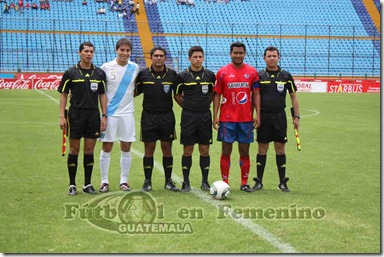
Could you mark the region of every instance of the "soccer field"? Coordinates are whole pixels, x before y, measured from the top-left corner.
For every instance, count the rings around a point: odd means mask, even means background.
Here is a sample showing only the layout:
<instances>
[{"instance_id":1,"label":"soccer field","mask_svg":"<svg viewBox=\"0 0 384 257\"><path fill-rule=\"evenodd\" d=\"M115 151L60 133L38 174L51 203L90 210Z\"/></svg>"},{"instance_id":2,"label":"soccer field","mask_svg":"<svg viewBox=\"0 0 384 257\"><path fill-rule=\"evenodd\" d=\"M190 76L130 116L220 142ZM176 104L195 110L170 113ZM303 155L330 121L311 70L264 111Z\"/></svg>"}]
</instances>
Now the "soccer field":
<instances>
[{"instance_id":1,"label":"soccer field","mask_svg":"<svg viewBox=\"0 0 384 257\"><path fill-rule=\"evenodd\" d=\"M115 201L123 202L127 197L119 192L120 164L120 151L117 143L111 157L110 178L110 194L92 196L81 192L75 197L67 196L68 176L66 166L67 157L61 157L61 131L59 127L59 93L55 91L17 90L0 90L0 167L2 210L0 214L0 252L9 253L282 253L286 252L307 253L381 253L380 218L380 94L352 94L298 93L301 112L300 134L302 150L297 152L292 123L288 127L289 141L286 148L288 185L292 192L287 194L277 190L278 179L273 144L269 147L263 190L251 193L240 191L240 179L239 158L236 144L233 149L230 179L231 193L228 199L221 201L212 199L209 193L199 190L201 176L198 151L196 146L191 171L192 192L187 193L175 193L163 189L164 182L159 144L156 151L153 178L153 191L145 196L148 203L155 203L156 216L151 221L152 226L120 227L114 230L107 223L105 216L89 219L87 212L75 211L97 206L117 206ZM129 180L134 192L126 194L138 195L144 179L142 165L143 143L139 141L139 131L142 97L135 98L137 140L132 146L132 165ZM210 183L221 179L219 165L221 145L216 139L217 134L214 130L214 142L211 148L211 166L209 179ZM173 148L174 161L173 178L179 188L182 180L181 163L182 147L177 139ZM95 151L95 163L92 181L97 190L100 182L99 157L101 145L98 141ZM252 178L256 176L255 159L258 145L254 142L251 146L251 161L250 186L254 185ZM78 190L83 182L82 151L77 176ZM180 132L180 108L175 104L178 137ZM289 115L290 101L287 97L287 114Z\"/></svg>"}]
</instances>

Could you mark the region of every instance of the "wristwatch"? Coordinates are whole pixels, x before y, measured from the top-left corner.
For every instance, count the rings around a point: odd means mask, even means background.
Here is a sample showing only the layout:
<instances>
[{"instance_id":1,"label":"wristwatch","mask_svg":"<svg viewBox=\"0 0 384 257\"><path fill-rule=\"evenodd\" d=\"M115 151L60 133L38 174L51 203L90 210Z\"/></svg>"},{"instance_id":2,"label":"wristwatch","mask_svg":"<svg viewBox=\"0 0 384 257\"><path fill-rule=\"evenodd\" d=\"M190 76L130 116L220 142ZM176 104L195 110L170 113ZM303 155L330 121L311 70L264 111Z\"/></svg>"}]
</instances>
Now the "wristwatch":
<instances>
[{"instance_id":1,"label":"wristwatch","mask_svg":"<svg viewBox=\"0 0 384 257\"><path fill-rule=\"evenodd\" d=\"M296 115L293 117L300 119L300 115Z\"/></svg>"},{"instance_id":2,"label":"wristwatch","mask_svg":"<svg viewBox=\"0 0 384 257\"><path fill-rule=\"evenodd\" d=\"M102 114L102 117L106 117L107 119L107 114Z\"/></svg>"}]
</instances>

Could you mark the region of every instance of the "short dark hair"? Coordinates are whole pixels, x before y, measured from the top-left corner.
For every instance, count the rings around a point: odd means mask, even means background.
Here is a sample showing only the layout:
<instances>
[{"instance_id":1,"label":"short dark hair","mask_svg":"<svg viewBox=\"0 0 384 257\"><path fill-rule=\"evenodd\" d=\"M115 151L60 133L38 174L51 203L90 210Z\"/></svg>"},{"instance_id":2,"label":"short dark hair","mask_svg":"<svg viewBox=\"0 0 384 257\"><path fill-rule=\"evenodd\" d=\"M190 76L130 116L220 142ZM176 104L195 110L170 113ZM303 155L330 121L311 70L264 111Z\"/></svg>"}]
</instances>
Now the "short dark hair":
<instances>
[{"instance_id":1,"label":"short dark hair","mask_svg":"<svg viewBox=\"0 0 384 257\"><path fill-rule=\"evenodd\" d=\"M163 52L165 57L166 55L166 51L163 47L157 46L156 46L152 48L150 52L150 57L152 57L154 53L154 52L158 50Z\"/></svg>"},{"instance_id":2,"label":"short dark hair","mask_svg":"<svg viewBox=\"0 0 384 257\"><path fill-rule=\"evenodd\" d=\"M190 57L192 56L194 52L202 52L204 56L204 51L202 47L200 46L192 46L188 51L188 56Z\"/></svg>"},{"instance_id":3,"label":"short dark hair","mask_svg":"<svg viewBox=\"0 0 384 257\"><path fill-rule=\"evenodd\" d=\"M81 52L84 48L86 46L93 47L95 49L94 45L90 42L88 41L81 43L79 48L79 52Z\"/></svg>"},{"instance_id":4,"label":"short dark hair","mask_svg":"<svg viewBox=\"0 0 384 257\"><path fill-rule=\"evenodd\" d=\"M280 56L280 54L278 48L274 46L268 46L264 51L264 58L266 55L267 51L277 51L278 56Z\"/></svg>"},{"instance_id":5,"label":"short dark hair","mask_svg":"<svg viewBox=\"0 0 384 257\"><path fill-rule=\"evenodd\" d=\"M116 50L118 50L121 46L126 45L128 45L131 50L132 50L132 44L130 40L126 38L122 38L118 40L116 44Z\"/></svg>"},{"instance_id":6,"label":"short dark hair","mask_svg":"<svg viewBox=\"0 0 384 257\"><path fill-rule=\"evenodd\" d=\"M246 47L244 43L238 41L233 43L230 45L230 52L232 53L234 47L240 47L244 49L244 52L246 52Z\"/></svg>"}]
</instances>

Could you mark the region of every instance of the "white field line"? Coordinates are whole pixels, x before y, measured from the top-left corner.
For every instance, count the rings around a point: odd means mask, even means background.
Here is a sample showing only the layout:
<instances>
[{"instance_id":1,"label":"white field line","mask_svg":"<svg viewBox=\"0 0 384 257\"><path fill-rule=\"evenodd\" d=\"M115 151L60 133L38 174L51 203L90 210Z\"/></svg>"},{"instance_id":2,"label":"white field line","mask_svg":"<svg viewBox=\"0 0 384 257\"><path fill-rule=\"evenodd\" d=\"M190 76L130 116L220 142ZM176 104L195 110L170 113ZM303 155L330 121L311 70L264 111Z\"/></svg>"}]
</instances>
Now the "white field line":
<instances>
[{"instance_id":1,"label":"white field line","mask_svg":"<svg viewBox=\"0 0 384 257\"><path fill-rule=\"evenodd\" d=\"M267 241L273 246L277 248L280 252L287 253L297 253L297 251L288 243L283 242L282 240L272 234L267 230L252 221L246 219L240 218L235 219L236 215L232 209L228 207L227 211L232 214L228 216L241 225L246 229L259 236L263 238ZM203 192L192 187L191 193L195 194L197 196L206 202L213 205L217 208L217 201L212 199L206 192ZM143 157L143 153L136 150L132 147L131 152L141 159ZM59 101L49 95L45 93L40 90L35 90L46 96L59 105ZM163 172L163 166L154 160L154 166L159 172ZM180 181L182 178L174 174L173 173L173 178Z\"/></svg>"},{"instance_id":2,"label":"white field line","mask_svg":"<svg viewBox=\"0 0 384 257\"><path fill-rule=\"evenodd\" d=\"M263 238L280 251L284 253L297 253L297 251L288 243L283 242L283 241L276 237L267 230L252 221L246 219L240 218L233 218L237 216L230 207L225 210L228 211L230 217L235 221L241 225L246 229L250 230L253 233ZM206 193L192 187L191 193L192 193L206 202L215 206L217 207L218 200L213 200L213 198ZM141 152L131 148L132 153L141 159L144 156ZM163 172L163 168L161 164L155 161L154 162L154 166L158 171ZM176 180L180 181L182 178L174 174L171 176Z\"/></svg>"}]
</instances>

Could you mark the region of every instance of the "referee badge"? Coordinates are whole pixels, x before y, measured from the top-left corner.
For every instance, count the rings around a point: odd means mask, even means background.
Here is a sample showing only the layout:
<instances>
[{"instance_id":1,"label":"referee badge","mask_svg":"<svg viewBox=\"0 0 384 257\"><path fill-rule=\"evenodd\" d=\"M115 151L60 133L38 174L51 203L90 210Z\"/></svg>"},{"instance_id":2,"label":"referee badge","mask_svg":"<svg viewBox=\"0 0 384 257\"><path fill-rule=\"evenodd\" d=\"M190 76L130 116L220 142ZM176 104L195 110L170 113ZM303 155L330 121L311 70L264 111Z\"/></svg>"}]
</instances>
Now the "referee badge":
<instances>
[{"instance_id":1,"label":"referee badge","mask_svg":"<svg viewBox=\"0 0 384 257\"><path fill-rule=\"evenodd\" d=\"M90 86L90 88L92 92L96 92L98 88L98 84L93 82L92 82Z\"/></svg>"},{"instance_id":2,"label":"referee badge","mask_svg":"<svg viewBox=\"0 0 384 257\"><path fill-rule=\"evenodd\" d=\"M285 83L283 82L276 82L278 92L281 93L282 93L285 87Z\"/></svg>"},{"instance_id":3,"label":"referee badge","mask_svg":"<svg viewBox=\"0 0 384 257\"><path fill-rule=\"evenodd\" d=\"M202 92L203 94L207 94L208 92L208 85L202 85Z\"/></svg>"},{"instance_id":4,"label":"referee badge","mask_svg":"<svg viewBox=\"0 0 384 257\"><path fill-rule=\"evenodd\" d=\"M163 89L165 93L168 93L170 90L170 85L163 85Z\"/></svg>"}]
</instances>

